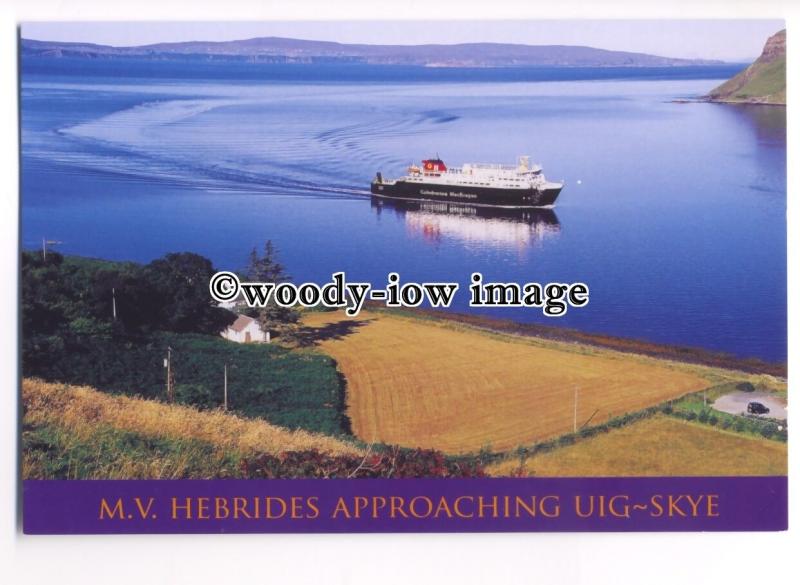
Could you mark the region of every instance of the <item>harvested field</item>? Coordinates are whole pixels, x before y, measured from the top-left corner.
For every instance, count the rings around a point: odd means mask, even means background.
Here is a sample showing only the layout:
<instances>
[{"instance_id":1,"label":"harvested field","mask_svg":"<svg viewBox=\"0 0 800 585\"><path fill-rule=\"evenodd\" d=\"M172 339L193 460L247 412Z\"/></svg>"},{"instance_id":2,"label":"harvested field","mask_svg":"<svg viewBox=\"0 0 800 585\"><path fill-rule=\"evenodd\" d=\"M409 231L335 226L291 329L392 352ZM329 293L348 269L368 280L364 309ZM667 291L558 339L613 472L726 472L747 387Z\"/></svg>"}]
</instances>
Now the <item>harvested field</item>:
<instances>
[{"instance_id":1,"label":"harvested field","mask_svg":"<svg viewBox=\"0 0 800 585\"><path fill-rule=\"evenodd\" d=\"M385 312L360 314L357 318L347 318L342 312L309 313L304 320L310 336L324 351L334 357L347 380L347 411L354 433L364 441L437 449L452 454L474 452L486 447L499 452L572 431L575 387L578 391L578 426L590 419L594 423L708 387L708 380L665 362L581 346L486 332L450 323L395 316Z\"/></svg>"},{"instance_id":2,"label":"harvested field","mask_svg":"<svg viewBox=\"0 0 800 585\"><path fill-rule=\"evenodd\" d=\"M708 426L663 416L656 416L591 438L579 440L576 444L560 448L528 458L525 462L522 475L552 477L632 476L730 476L787 475L787 444L775 441L737 434ZM497 476L515 475L520 468L521 460L510 459L488 467L489 474Z\"/></svg>"}]
</instances>

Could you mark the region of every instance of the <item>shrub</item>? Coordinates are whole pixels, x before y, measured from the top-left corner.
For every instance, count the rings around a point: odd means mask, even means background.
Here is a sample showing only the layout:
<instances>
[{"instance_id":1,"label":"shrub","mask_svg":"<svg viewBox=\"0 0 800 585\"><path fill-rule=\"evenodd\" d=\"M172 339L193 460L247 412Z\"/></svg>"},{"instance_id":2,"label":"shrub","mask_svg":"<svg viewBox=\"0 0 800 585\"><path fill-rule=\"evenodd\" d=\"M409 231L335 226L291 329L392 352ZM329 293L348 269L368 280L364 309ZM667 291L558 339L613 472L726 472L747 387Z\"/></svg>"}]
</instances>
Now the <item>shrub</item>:
<instances>
[{"instance_id":1,"label":"shrub","mask_svg":"<svg viewBox=\"0 0 800 585\"><path fill-rule=\"evenodd\" d=\"M211 409L216 408L219 404L218 388L216 394L206 386L201 384L175 384L175 395L177 403L185 404L189 404L201 409Z\"/></svg>"},{"instance_id":2,"label":"shrub","mask_svg":"<svg viewBox=\"0 0 800 585\"><path fill-rule=\"evenodd\" d=\"M608 422L608 425L612 428L620 428L623 424L623 420L620 418L614 418Z\"/></svg>"},{"instance_id":3,"label":"shrub","mask_svg":"<svg viewBox=\"0 0 800 585\"><path fill-rule=\"evenodd\" d=\"M752 383L748 382L739 382L741 383L736 384L736 389L743 392L754 392L756 389L754 385Z\"/></svg>"},{"instance_id":4,"label":"shrub","mask_svg":"<svg viewBox=\"0 0 800 585\"><path fill-rule=\"evenodd\" d=\"M558 441L559 446L564 446L573 445L575 442L575 436L573 435L564 435L559 438Z\"/></svg>"},{"instance_id":5,"label":"shrub","mask_svg":"<svg viewBox=\"0 0 800 585\"><path fill-rule=\"evenodd\" d=\"M777 426L773 424L767 424L762 427L760 431L761 435L766 438L770 438L778 432Z\"/></svg>"},{"instance_id":6,"label":"shrub","mask_svg":"<svg viewBox=\"0 0 800 585\"><path fill-rule=\"evenodd\" d=\"M388 452L369 454L364 457L349 455L331 456L312 450L285 453L280 456L266 455L242 459L240 468L243 477L255 479L302 478L412 478L435 477L485 477L484 469L475 458L449 458L440 452L432 450L406 450L394 448Z\"/></svg>"}]
</instances>

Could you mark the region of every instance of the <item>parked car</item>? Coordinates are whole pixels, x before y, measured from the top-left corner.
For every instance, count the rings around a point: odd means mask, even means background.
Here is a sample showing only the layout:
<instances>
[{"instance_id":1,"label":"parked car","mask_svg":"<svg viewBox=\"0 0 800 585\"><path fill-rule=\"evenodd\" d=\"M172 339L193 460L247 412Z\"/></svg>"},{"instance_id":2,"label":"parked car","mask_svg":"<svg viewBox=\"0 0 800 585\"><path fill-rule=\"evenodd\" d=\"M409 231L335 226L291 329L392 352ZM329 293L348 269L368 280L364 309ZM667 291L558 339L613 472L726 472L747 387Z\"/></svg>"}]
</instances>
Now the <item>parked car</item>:
<instances>
[{"instance_id":1,"label":"parked car","mask_svg":"<svg viewBox=\"0 0 800 585\"><path fill-rule=\"evenodd\" d=\"M770 412L770 409L763 404L762 403L753 401L748 403L747 408L747 412L751 414L766 414Z\"/></svg>"}]
</instances>

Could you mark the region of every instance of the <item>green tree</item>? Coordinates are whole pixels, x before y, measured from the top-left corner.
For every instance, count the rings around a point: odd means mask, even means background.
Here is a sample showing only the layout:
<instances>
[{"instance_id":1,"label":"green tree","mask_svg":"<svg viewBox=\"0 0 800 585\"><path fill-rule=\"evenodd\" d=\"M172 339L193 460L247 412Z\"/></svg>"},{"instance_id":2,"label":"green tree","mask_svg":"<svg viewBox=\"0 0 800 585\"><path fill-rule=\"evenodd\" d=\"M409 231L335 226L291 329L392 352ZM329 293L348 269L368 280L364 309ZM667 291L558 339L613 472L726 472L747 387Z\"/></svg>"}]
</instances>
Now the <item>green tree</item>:
<instances>
[{"instance_id":1,"label":"green tree","mask_svg":"<svg viewBox=\"0 0 800 585\"><path fill-rule=\"evenodd\" d=\"M246 275L247 279L252 282L274 283L278 284L291 281L291 277L286 272L284 266L278 261L278 252L271 240L267 240L264 246L263 255L259 256L256 247L250 252ZM297 331L297 324L299 320L299 314L296 309L278 306L271 297L265 307L255 309L249 314L257 318L262 329L266 331L275 331L280 335L287 338L293 338Z\"/></svg>"},{"instance_id":2,"label":"green tree","mask_svg":"<svg viewBox=\"0 0 800 585\"><path fill-rule=\"evenodd\" d=\"M69 321L66 312L71 300L71 296L61 277L63 257L53 251L45 262L39 253L24 252L21 259L21 303L22 353L23 373L28 374L42 364L46 364L51 353L64 351L64 334L67 329Z\"/></svg>"},{"instance_id":3,"label":"green tree","mask_svg":"<svg viewBox=\"0 0 800 585\"><path fill-rule=\"evenodd\" d=\"M177 332L218 333L235 320L235 315L216 306L208 291L208 283L215 271L209 259L193 253L172 253L147 265L144 270L145 282L154 294L154 306L147 308L152 309L157 329Z\"/></svg>"}]
</instances>

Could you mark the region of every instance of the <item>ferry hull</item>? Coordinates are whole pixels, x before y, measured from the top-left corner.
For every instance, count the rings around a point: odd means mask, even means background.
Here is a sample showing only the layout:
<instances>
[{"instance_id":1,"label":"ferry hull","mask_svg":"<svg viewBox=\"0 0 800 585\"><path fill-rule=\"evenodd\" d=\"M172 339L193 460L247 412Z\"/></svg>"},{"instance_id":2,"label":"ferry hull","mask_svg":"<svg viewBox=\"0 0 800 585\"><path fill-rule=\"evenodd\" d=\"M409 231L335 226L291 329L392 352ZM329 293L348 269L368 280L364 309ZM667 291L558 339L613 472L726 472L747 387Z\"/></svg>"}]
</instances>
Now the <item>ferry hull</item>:
<instances>
[{"instance_id":1,"label":"ferry hull","mask_svg":"<svg viewBox=\"0 0 800 585\"><path fill-rule=\"evenodd\" d=\"M460 219L500 220L504 222L523 223L538 227L554 233L560 231L560 222L554 210L549 208L528 208L485 206L477 206L469 204L421 200L402 199L375 196L371 197L371 206L378 214L389 208L401 216L410 213L454 217Z\"/></svg>"},{"instance_id":2,"label":"ferry hull","mask_svg":"<svg viewBox=\"0 0 800 585\"><path fill-rule=\"evenodd\" d=\"M391 182L373 181L371 185L371 193L378 197L384 197L392 199L442 201L475 205L522 208L546 207L553 206L562 189L562 186L540 189L536 188L524 189L508 189L484 187L412 183L401 179Z\"/></svg>"}]
</instances>

